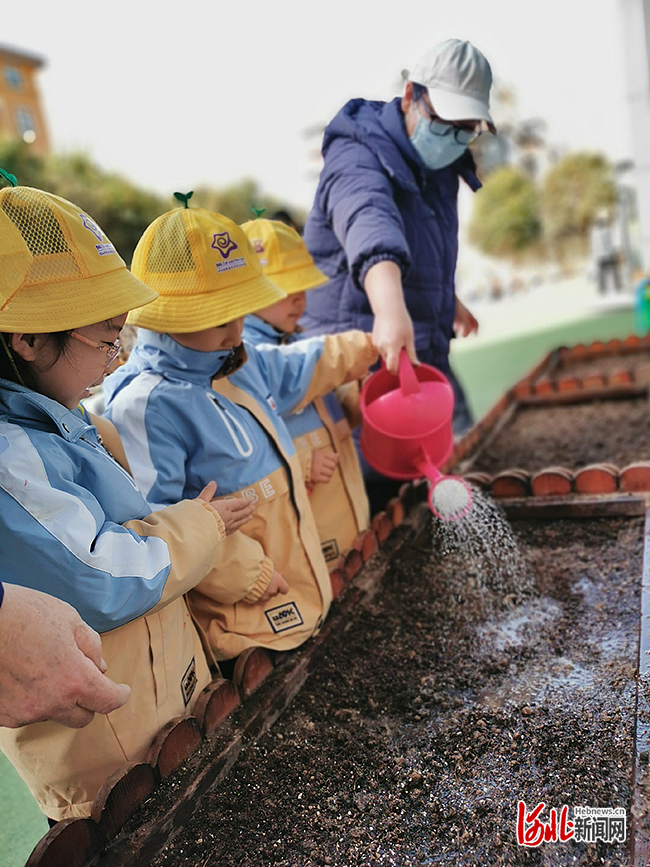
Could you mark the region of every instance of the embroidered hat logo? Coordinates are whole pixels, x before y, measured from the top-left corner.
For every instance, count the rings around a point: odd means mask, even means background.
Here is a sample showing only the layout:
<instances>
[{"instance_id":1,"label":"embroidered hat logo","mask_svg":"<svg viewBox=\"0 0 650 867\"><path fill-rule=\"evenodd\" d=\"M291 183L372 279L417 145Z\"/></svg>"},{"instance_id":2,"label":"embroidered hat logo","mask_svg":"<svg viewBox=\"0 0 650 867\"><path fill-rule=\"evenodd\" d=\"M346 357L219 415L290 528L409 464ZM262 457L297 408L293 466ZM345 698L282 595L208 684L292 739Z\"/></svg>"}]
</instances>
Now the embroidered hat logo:
<instances>
[{"instance_id":1,"label":"embroidered hat logo","mask_svg":"<svg viewBox=\"0 0 650 867\"><path fill-rule=\"evenodd\" d=\"M102 231L98 225L90 218L86 214L78 213L84 227L93 233L100 243L103 239L103 235Z\"/></svg>"},{"instance_id":2,"label":"embroidered hat logo","mask_svg":"<svg viewBox=\"0 0 650 867\"><path fill-rule=\"evenodd\" d=\"M214 233L211 247L218 250L224 259L227 259L232 252L238 248L238 246L231 238L227 231L220 233Z\"/></svg>"}]
</instances>

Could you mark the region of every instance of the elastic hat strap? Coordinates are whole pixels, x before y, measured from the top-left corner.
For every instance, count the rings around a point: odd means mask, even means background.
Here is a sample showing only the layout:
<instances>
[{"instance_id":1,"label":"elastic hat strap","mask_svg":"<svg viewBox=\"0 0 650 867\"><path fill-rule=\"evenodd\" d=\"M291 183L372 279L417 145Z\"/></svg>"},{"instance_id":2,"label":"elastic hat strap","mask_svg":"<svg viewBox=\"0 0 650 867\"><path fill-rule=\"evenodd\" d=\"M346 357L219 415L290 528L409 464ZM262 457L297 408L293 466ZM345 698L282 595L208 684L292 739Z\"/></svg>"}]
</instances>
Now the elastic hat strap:
<instances>
[{"instance_id":1,"label":"elastic hat strap","mask_svg":"<svg viewBox=\"0 0 650 867\"><path fill-rule=\"evenodd\" d=\"M0 341L9 360L15 374L16 374L18 381L22 386L27 387L16 365L15 361L8 345L5 339L5 334L2 332L0 332Z\"/></svg>"}]
</instances>

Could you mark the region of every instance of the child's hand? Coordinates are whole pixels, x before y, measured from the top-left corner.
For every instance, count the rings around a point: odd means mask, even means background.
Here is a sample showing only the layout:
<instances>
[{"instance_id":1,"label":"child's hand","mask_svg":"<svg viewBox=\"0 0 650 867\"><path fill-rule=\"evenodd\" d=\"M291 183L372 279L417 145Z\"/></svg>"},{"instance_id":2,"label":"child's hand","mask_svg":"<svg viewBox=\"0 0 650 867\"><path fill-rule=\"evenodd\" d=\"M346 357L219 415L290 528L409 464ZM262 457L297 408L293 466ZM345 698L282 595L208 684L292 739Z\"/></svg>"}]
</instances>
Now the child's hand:
<instances>
[{"instance_id":1,"label":"child's hand","mask_svg":"<svg viewBox=\"0 0 650 867\"><path fill-rule=\"evenodd\" d=\"M479 323L473 315L457 297L455 301L454 331L464 337L466 337L472 333L478 333Z\"/></svg>"},{"instance_id":2,"label":"child's hand","mask_svg":"<svg viewBox=\"0 0 650 867\"><path fill-rule=\"evenodd\" d=\"M281 574L276 570L274 570L269 584L263 595L257 600L258 604L263 604L265 603L278 594L286 594L289 590L289 586Z\"/></svg>"},{"instance_id":3,"label":"child's hand","mask_svg":"<svg viewBox=\"0 0 650 867\"><path fill-rule=\"evenodd\" d=\"M331 479L339 460L339 455L329 448L326 448L317 450L312 453L311 464L311 475L310 480L311 484L322 483L326 483Z\"/></svg>"},{"instance_id":4,"label":"child's hand","mask_svg":"<svg viewBox=\"0 0 650 867\"><path fill-rule=\"evenodd\" d=\"M224 523L226 534L229 535L249 521L254 510L254 503L246 497L230 497L222 499L213 499L217 486L213 480L202 490L197 499L210 504L219 514Z\"/></svg>"}]
</instances>

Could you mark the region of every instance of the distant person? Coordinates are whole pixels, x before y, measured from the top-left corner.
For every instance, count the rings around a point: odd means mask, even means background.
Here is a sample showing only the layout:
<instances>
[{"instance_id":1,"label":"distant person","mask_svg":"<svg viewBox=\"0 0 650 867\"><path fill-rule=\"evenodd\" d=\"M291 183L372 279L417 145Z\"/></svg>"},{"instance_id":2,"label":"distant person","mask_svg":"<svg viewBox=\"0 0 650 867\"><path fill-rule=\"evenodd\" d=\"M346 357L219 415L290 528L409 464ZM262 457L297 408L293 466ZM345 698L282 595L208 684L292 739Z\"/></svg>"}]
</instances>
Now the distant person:
<instances>
[{"instance_id":1,"label":"distant person","mask_svg":"<svg viewBox=\"0 0 650 867\"><path fill-rule=\"evenodd\" d=\"M324 556L331 569L339 556L350 548L358 534L369 526L369 507L360 466L346 414L336 394L332 392L316 399L298 413L285 413L283 417L297 451L319 534ZM242 228L256 251L264 273L287 293L287 297L245 317L243 337L247 342L262 349L266 345L293 345L303 336L297 322L304 311L307 291L326 282L326 276L317 269L302 239L296 231L279 221L259 219L242 224Z\"/></svg>"},{"instance_id":2,"label":"distant person","mask_svg":"<svg viewBox=\"0 0 650 867\"><path fill-rule=\"evenodd\" d=\"M615 246L611 223L607 212L604 208L597 215L592 226L590 237L592 257L596 272L599 294L606 295L610 284L616 292L621 292L622 284L619 269L619 255Z\"/></svg>"},{"instance_id":3,"label":"distant person","mask_svg":"<svg viewBox=\"0 0 650 867\"><path fill-rule=\"evenodd\" d=\"M455 393L454 431L458 435L471 427L472 419L462 388L453 374L448 360L450 340L456 332L464 336L477 331L478 322L454 294L458 239L457 198L460 178L475 192L480 186L468 145L484 131L496 132L488 109L492 74L487 59L471 43L451 38L434 46L417 62L406 83L404 95L387 103L357 98L348 102L325 130L322 150L324 162L313 206L306 223L304 237L317 266L329 276L330 283L309 292L303 322L307 335L356 328L373 331L373 339L390 370L396 373L400 349L405 348L411 359L434 365L449 378ZM372 505L381 506L385 496L399 488L365 467Z\"/></svg>"}]
</instances>

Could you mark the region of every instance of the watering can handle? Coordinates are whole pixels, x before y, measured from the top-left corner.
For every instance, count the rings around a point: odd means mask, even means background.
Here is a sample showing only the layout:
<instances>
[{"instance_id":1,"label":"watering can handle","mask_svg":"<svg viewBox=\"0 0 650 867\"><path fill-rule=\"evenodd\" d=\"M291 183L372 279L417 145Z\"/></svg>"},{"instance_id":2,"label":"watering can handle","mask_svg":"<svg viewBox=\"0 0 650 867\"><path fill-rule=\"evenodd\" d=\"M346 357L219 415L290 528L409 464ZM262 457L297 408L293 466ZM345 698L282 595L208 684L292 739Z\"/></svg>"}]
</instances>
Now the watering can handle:
<instances>
[{"instance_id":1,"label":"watering can handle","mask_svg":"<svg viewBox=\"0 0 650 867\"><path fill-rule=\"evenodd\" d=\"M404 396L420 392L420 384L418 380L412 363L405 349L400 350L398 373L401 391Z\"/></svg>"}]
</instances>

